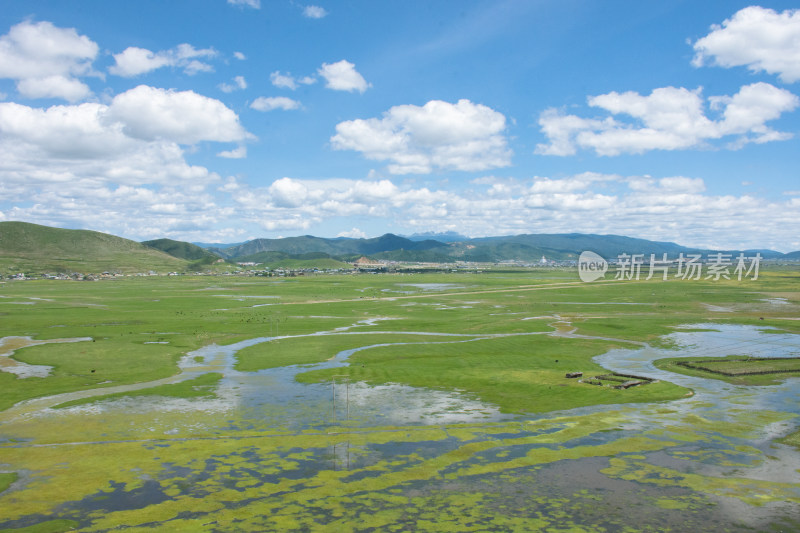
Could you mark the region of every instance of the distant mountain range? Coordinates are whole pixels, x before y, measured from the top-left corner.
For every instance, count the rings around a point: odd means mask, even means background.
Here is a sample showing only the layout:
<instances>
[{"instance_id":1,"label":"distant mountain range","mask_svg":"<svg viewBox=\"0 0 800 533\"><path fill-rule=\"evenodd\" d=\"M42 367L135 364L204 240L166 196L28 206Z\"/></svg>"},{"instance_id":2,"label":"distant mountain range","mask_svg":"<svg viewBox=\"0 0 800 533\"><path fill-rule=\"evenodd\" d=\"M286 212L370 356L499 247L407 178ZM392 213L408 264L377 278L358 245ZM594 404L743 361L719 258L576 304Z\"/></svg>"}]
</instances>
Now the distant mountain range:
<instances>
[{"instance_id":1,"label":"distant mountain range","mask_svg":"<svg viewBox=\"0 0 800 533\"><path fill-rule=\"evenodd\" d=\"M434 240L445 243L450 242L459 242L469 240L469 237L464 236L455 232L449 231L451 232L433 232L415 233L410 236L403 236L413 241L430 240Z\"/></svg>"},{"instance_id":2,"label":"distant mountain range","mask_svg":"<svg viewBox=\"0 0 800 533\"><path fill-rule=\"evenodd\" d=\"M671 258L682 252L706 254L717 251L689 248L670 242L660 242L615 235L571 234L530 234L470 239L452 232L441 234L417 234L407 237L389 234L374 238L323 238L311 236L290 237L278 239L258 239L230 245L190 243L168 239L158 239L141 243L95 231L61 229L21 222L0 222L0 273L88 272L194 271L212 268L230 269L219 261L234 263L260 263L270 268L348 268L350 263L363 256L376 260L451 263L458 261L493 263L507 261L538 262L543 256L550 260L575 260L582 251L591 250L610 260L621 254L668 254ZM745 250L748 256L758 252L766 259L800 260L800 251L784 254L770 250ZM739 250L720 250L725 253L738 254Z\"/></svg>"},{"instance_id":3,"label":"distant mountain range","mask_svg":"<svg viewBox=\"0 0 800 533\"><path fill-rule=\"evenodd\" d=\"M444 240L436 239L437 234L418 234L407 238L391 234L369 239L339 238L322 238L310 236L289 237L280 239L256 239L229 247L209 247L209 251L227 259L242 261L258 261L267 258L262 254L279 252L293 256L312 253L325 254L332 258L349 261L363 255L376 259L401 261L448 262L462 261L475 262L497 262L513 260L527 262L540 261L543 256L551 260L575 260L583 250L590 250L608 258L613 258L623 253L634 254L667 254L674 256L681 252L706 254L713 251L686 247L670 242L660 242L614 235L575 234L531 234L478 238L472 239L453 233L443 234ZM784 254L770 250L747 250L748 256L758 252L766 259L781 258ZM738 253L738 250L728 250L727 253Z\"/></svg>"}]
</instances>

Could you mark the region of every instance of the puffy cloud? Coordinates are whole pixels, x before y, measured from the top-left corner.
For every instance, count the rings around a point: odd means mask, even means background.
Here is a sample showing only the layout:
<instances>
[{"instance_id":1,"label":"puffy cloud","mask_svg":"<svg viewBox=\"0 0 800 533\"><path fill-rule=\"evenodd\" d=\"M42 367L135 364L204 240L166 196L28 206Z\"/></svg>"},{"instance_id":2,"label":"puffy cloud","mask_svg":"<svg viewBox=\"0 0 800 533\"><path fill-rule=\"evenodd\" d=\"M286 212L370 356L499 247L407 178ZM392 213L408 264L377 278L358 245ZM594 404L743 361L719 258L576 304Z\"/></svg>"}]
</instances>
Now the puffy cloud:
<instances>
[{"instance_id":1,"label":"puffy cloud","mask_svg":"<svg viewBox=\"0 0 800 533\"><path fill-rule=\"evenodd\" d=\"M299 109L301 106L300 102L287 97L259 97L251 103L250 108L260 111L269 111L278 109L285 110L292 110Z\"/></svg>"},{"instance_id":2,"label":"puffy cloud","mask_svg":"<svg viewBox=\"0 0 800 533\"><path fill-rule=\"evenodd\" d=\"M393 107L380 118L358 119L339 123L331 142L334 149L359 151L370 160L390 161L389 170L392 174L431 173L434 168L471 171L509 166L511 153L503 133L506 126L505 116L485 106L463 99L454 104L436 100L428 102L423 106L405 105Z\"/></svg>"},{"instance_id":3,"label":"puffy cloud","mask_svg":"<svg viewBox=\"0 0 800 533\"><path fill-rule=\"evenodd\" d=\"M68 106L53 106L47 109L34 108L14 103L2 103L0 107L0 130L3 134L2 139L3 146L7 148L14 144L25 147L48 158L70 158L74 159L103 157L111 153L118 153L126 151L134 141L124 136L119 125L106 126L100 121L108 108L103 104L90 103Z\"/></svg>"},{"instance_id":4,"label":"puffy cloud","mask_svg":"<svg viewBox=\"0 0 800 533\"><path fill-rule=\"evenodd\" d=\"M17 90L24 96L31 98L61 98L73 102L88 96L91 92L88 86L78 80L78 76L92 75L91 66L98 52L98 45L85 36L79 35L74 28L59 28L46 21L36 23L25 21L12 27L7 34L0 37L0 78L9 78L17 81Z\"/></svg>"},{"instance_id":5,"label":"puffy cloud","mask_svg":"<svg viewBox=\"0 0 800 533\"><path fill-rule=\"evenodd\" d=\"M246 157L247 153L247 148L244 146L240 146L232 150L219 152L217 156L230 159L242 159Z\"/></svg>"},{"instance_id":6,"label":"puffy cloud","mask_svg":"<svg viewBox=\"0 0 800 533\"><path fill-rule=\"evenodd\" d=\"M670 177L662 178L657 180L648 176L642 177L634 177L628 179L628 185L631 190L640 192L679 193L693 194L704 192L706 188L703 180L699 178L677 177Z\"/></svg>"},{"instance_id":7,"label":"puffy cloud","mask_svg":"<svg viewBox=\"0 0 800 533\"><path fill-rule=\"evenodd\" d=\"M117 96L109 105L94 103L54 106L44 109L30 107L10 102L0 104L0 182L8 184L27 184L34 188L56 183L91 183L96 186L112 183L124 185L167 184L202 185L220 179L205 168L187 164L180 144L192 144L203 140L224 142L245 140L250 135L238 124L238 117L220 102L189 92L180 93L142 86ZM244 146L221 155L229 157L243 157L246 153Z\"/></svg>"},{"instance_id":8,"label":"puffy cloud","mask_svg":"<svg viewBox=\"0 0 800 533\"><path fill-rule=\"evenodd\" d=\"M114 55L116 64L108 70L113 74L129 77L152 71L170 64L170 59L165 54L160 55L146 49L135 47L129 47L122 52Z\"/></svg>"},{"instance_id":9,"label":"puffy cloud","mask_svg":"<svg viewBox=\"0 0 800 533\"><path fill-rule=\"evenodd\" d=\"M270 78L271 82L275 87L293 90L297 89L299 85L297 84L310 85L316 83L316 78L310 76L306 76L298 79L293 76L289 73L284 74L279 71L275 71L270 74Z\"/></svg>"},{"instance_id":10,"label":"puffy cloud","mask_svg":"<svg viewBox=\"0 0 800 533\"><path fill-rule=\"evenodd\" d=\"M706 114L706 106L699 89L693 91L683 88L668 87L656 89L647 97L634 92L619 93L615 92L587 98L589 106L606 110L614 115L628 115L640 123L623 122L614 117L599 119L587 119L573 115L564 115L554 109L548 109L540 115L539 124L550 143L537 145L536 153L547 155L571 155L576 153L578 148L593 149L599 155L615 156L624 153L641 153L652 150L674 150L700 147L708 141L734 135L738 136L729 147L736 148L748 142L760 143L790 138L791 134L775 131L766 126L765 122L778 118L782 113L794 110L800 103L798 97L787 91L762 82L742 87L734 96L717 96L708 99L710 109L721 113L719 120L711 120Z\"/></svg>"},{"instance_id":11,"label":"puffy cloud","mask_svg":"<svg viewBox=\"0 0 800 533\"><path fill-rule=\"evenodd\" d=\"M245 54L244 54L241 52L237 51L233 53L234 57L239 60L245 60L246 58Z\"/></svg>"},{"instance_id":12,"label":"puffy cloud","mask_svg":"<svg viewBox=\"0 0 800 533\"><path fill-rule=\"evenodd\" d=\"M595 184L601 184L604 182L616 181L620 178L616 176L586 172L567 179L554 179L547 177L539 177L533 178L529 191L534 194L565 193L569 193L581 190L585 190ZM509 187L505 186L500 190L507 192ZM498 190L495 183L492 190Z\"/></svg>"},{"instance_id":13,"label":"puffy cloud","mask_svg":"<svg viewBox=\"0 0 800 533\"><path fill-rule=\"evenodd\" d=\"M216 141L220 142L241 141L250 136L241 125L237 115L218 100L206 97L191 91L181 91L167 90L141 85L115 97L106 115L107 120L122 123L125 134L143 140L167 139L180 144L192 144L202 141Z\"/></svg>"},{"instance_id":14,"label":"puffy cloud","mask_svg":"<svg viewBox=\"0 0 800 533\"><path fill-rule=\"evenodd\" d=\"M363 94L371 85L366 82L362 75L355 70L355 65L345 60L340 61L332 64L323 63L321 67L317 71L320 76L326 80L326 87L331 89L351 92L356 91Z\"/></svg>"},{"instance_id":15,"label":"puffy cloud","mask_svg":"<svg viewBox=\"0 0 800 533\"><path fill-rule=\"evenodd\" d=\"M297 88L297 83L293 77L289 74L283 74L278 71L276 71L272 73L271 72L270 77L271 83L275 86L281 88L285 88L293 90Z\"/></svg>"},{"instance_id":16,"label":"puffy cloud","mask_svg":"<svg viewBox=\"0 0 800 533\"><path fill-rule=\"evenodd\" d=\"M387 180L303 180L284 177L263 188L253 188L232 178L220 183L212 197L201 178L178 180L164 172L155 180L117 184L85 170L73 174L76 162L61 162L45 168L40 165L13 178L21 160L10 163L0 143L0 197L7 200L0 205L0 219L23 220L53 225L85 227L141 239L169 236L177 239L228 242L242 239L244 230L234 229L244 224L267 231L324 232L345 217L359 217L359 226L376 221L402 232L455 230L473 236L530 233L607 233L678 242L690 246L739 248L765 247L787 251L800 245L794 232L800 212L800 198L789 193L780 202L749 195L718 195L707 193L702 179L682 176L652 177L586 173L561 178L501 179L474 180L468 189L432 188ZM146 175L168 159L141 160L135 166ZM365 232L355 228L339 235L364 238ZM53 181L44 181L46 172L52 173ZM758 232L742 231L757 226Z\"/></svg>"},{"instance_id":17,"label":"puffy cloud","mask_svg":"<svg viewBox=\"0 0 800 533\"><path fill-rule=\"evenodd\" d=\"M314 223L318 223L320 219L308 219L296 215L291 217L281 219L279 218L272 218L260 221L260 226L269 231L288 230L308 230Z\"/></svg>"},{"instance_id":18,"label":"puffy cloud","mask_svg":"<svg viewBox=\"0 0 800 533\"><path fill-rule=\"evenodd\" d=\"M308 190L303 183L290 178L284 177L272 183L268 190L272 200L273 204L279 207L297 207L303 205L308 195Z\"/></svg>"},{"instance_id":19,"label":"puffy cloud","mask_svg":"<svg viewBox=\"0 0 800 533\"><path fill-rule=\"evenodd\" d=\"M169 236L194 240L228 238L237 232L228 230L218 230L214 226L227 216L225 210L214 203L214 198L202 190L171 187L154 188L139 186L106 186L88 182L74 181L55 187L28 190L31 206L20 205L3 210L0 206L0 217L6 217L10 220L24 220L53 226L80 227L97 230L141 240L158 238Z\"/></svg>"},{"instance_id":20,"label":"puffy cloud","mask_svg":"<svg viewBox=\"0 0 800 533\"><path fill-rule=\"evenodd\" d=\"M41 78L28 78L21 80L17 83L17 90L23 95L29 98L61 98L71 102L75 102L84 98L90 93L88 86L77 79L58 75Z\"/></svg>"},{"instance_id":21,"label":"puffy cloud","mask_svg":"<svg viewBox=\"0 0 800 533\"><path fill-rule=\"evenodd\" d=\"M9 183L26 183L32 186L88 180L95 184L112 183L136 185L152 183L203 182L215 181L216 177L203 167L190 166L185 162L181 148L174 142L162 139L146 141L125 136L123 124L104 120L109 108L101 104L87 103L75 106L53 106L47 109L37 109L13 103L1 103L0 111L0 180Z\"/></svg>"},{"instance_id":22,"label":"puffy cloud","mask_svg":"<svg viewBox=\"0 0 800 533\"><path fill-rule=\"evenodd\" d=\"M751 5L739 11L720 25L713 25L709 34L695 42L693 46L696 53L692 63L698 67L708 63L723 67L745 66L753 72L763 71L772 74L777 74L782 81L791 83L800 79L800 10L794 9L779 13L771 9Z\"/></svg>"},{"instance_id":23,"label":"puffy cloud","mask_svg":"<svg viewBox=\"0 0 800 533\"><path fill-rule=\"evenodd\" d=\"M230 208L219 206L206 189L210 184L220 181L220 177L204 167L187 163L181 143L246 136L235 115L227 117L220 103L197 95L177 93L155 89L152 93L158 103L192 115L194 126L204 132L197 134L174 128L169 122L175 117L166 116L160 126L143 132L140 124L126 122L131 116L124 107L126 92L109 104L89 103L36 108L10 102L0 104L0 217L10 220L23 220L57 226L84 227L142 239L169 236L187 237L195 232L196 238L237 234L213 225L231 217ZM139 101L141 113L161 115L164 111ZM219 155L231 157L244 157L246 149L241 147ZM142 96L143 91L134 89L134 95ZM160 120L156 115L148 120Z\"/></svg>"},{"instance_id":24,"label":"puffy cloud","mask_svg":"<svg viewBox=\"0 0 800 533\"><path fill-rule=\"evenodd\" d=\"M263 228L306 230L345 217L380 220L387 225L408 231L453 230L475 236L527 233L608 233L679 242L686 245L730 248L763 246L783 249L796 239L793 222L800 213L800 199L791 197L779 203L746 195L709 195L701 178L670 176L661 178L584 173L559 179L542 177L520 180L510 178L475 180L471 189L460 190L414 187L412 183L397 184L389 180L300 180L286 177L275 181L269 187L253 189L238 184L230 189L240 217L254 222L271 221ZM761 228L757 233L731 232L732 228L748 228L754 226ZM341 235L361 236L354 230Z\"/></svg>"},{"instance_id":25,"label":"puffy cloud","mask_svg":"<svg viewBox=\"0 0 800 533\"><path fill-rule=\"evenodd\" d=\"M729 97L719 97L711 100L713 108L723 108L723 119L719 124L719 131L724 135L754 133L762 136L771 134L769 129L764 126L764 122L779 118L782 113L796 108L800 102L797 96L785 90L777 88L767 83L761 82L742 87L736 95ZM780 134L780 139L790 138L791 134Z\"/></svg>"},{"instance_id":26,"label":"puffy cloud","mask_svg":"<svg viewBox=\"0 0 800 533\"><path fill-rule=\"evenodd\" d=\"M237 76L233 78L234 84L223 83L218 86L222 91L226 93L230 93L238 89L242 90L247 88L247 82L243 76Z\"/></svg>"},{"instance_id":27,"label":"puffy cloud","mask_svg":"<svg viewBox=\"0 0 800 533\"><path fill-rule=\"evenodd\" d=\"M217 52L213 49L196 49L191 45L185 43L169 50L154 52L146 49L135 47L129 47L119 54L114 54L115 64L108 69L110 73L124 77L134 77L166 66L182 68L186 74L192 75L198 72L206 72L214 70L211 66L198 60L197 58L210 58L216 56Z\"/></svg>"},{"instance_id":28,"label":"puffy cloud","mask_svg":"<svg viewBox=\"0 0 800 533\"><path fill-rule=\"evenodd\" d=\"M319 6L311 5L304 7L303 14L306 18L319 19L324 18L328 13L325 9Z\"/></svg>"}]
</instances>

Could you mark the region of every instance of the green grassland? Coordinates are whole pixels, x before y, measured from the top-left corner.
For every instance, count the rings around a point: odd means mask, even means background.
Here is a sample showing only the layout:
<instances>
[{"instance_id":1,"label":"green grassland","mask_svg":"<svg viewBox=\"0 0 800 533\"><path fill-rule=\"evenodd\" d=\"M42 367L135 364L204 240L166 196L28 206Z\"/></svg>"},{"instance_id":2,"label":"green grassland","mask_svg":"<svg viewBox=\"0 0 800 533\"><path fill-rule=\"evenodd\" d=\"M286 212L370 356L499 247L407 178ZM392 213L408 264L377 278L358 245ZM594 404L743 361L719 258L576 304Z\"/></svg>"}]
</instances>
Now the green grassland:
<instances>
[{"instance_id":1,"label":"green grassland","mask_svg":"<svg viewBox=\"0 0 800 533\"><path fill-rule=\"evenodd\" d=\"M562 531L706 530L725 514L719 499L768 514L764 529L785 518L768 505L800 505L797 483L748 478L750 467L776 468L769 453L755 447L768 425L795 424L796 414L751 408L732 402L724 413L688 410L667 400L685 398L689 390L664 381L622 390L565 379L565 372L582 371L586 378L607 372L591 359L613 348L633 348L643 341L666 346L661 337L686 324L752 324L800 334L795 307L800 304L800 271L763 269L759 281L651 281L579 283L574 272L554 269L441 274L328 275L275 278L224 276L147 277L85 282L45 280L0 282L0 336L28 336L37 340L90 337L92 341L31 346L15 351L14 360L53 367L48 378L22 378L0 371L0 527L21 531L173 530L178 531L376 530L455 531L479 530ZM601 404L601 409L482 422L373 427L331 422L296 430L272 424L272 403L258 412L186 410L61 409L15 418L13 404L42 396L153 381L179 375L178 361L190 352L214 343L224 345L265 337L277 337L239 350L235 370L243 372L326 361L344 350L366 347L350 356L350 366L327 370L300 368L299 382L330 382L334 374L374 385L395 383L453 392L493 405L505 413L536 413ZM63 403L59 407L126 398L134 406L138 397L205 399L219 391L220 376L208 360L194 360L193 379ZM769 298L785 298L786 305L771 305ZM658 421L640 429L639 419ZM780 523L786 530L796 529L796 523ZM784 440L797 445L797 434Z\"/></svg>"},{"instance_id":2,"label":"green grassland","mask_svg":"<svg viewBox=\"0 0 800 533\"><path fill-rule=\"evenodd\" d=\"M215 397L214 391L222 378L222 374L216 373L208 373L178 383L155 386L134 392L118 393L69 401L54 406L55 409L66 408L101 401L112 400L122 398L129 398L155 396L177 398L190 398L195 399Z\"/></svg>"},{"instance_id":3,"label":"green grassland","mask_svg":"<svg viewBox=\"0 0 800 533\"><path fill-rule=\"evenodd\" d=\"M535 413L601 404L657 401L675 399L688 393L685 389L663 382L638 387L628 390L617 390L607 386L599 387L564 377L567 372L582 371L586 377L605 373L602 367L591 362L591 358L615 346L609 342L536 336L515 336L454 343L380 347L353 354L349 368L311 371L297 377L302 382L328 381L336 374L348 374L351 380L377 384L394 382L435 389L468 391L482 400L499 406L502 412Z\"/></svg>"},{"instance_id":4,"label":"green grassland","mask_svg":"<svg viewBox=\"0 0 800 533\"><path fill-rule=\"evenodd\" d=\"M266 335L296 336L342 328L371 317L387 319L358 327L358 332L410 333L419 332L479 335L518 334L552 331L554 322L565 321L580 334L624 340L652 341L683 324L710 321L748 323L776 327L783 331L800 332L800 322L786 319L781 309L758 304L764 298L779 294L797 302L799 274L791 271L763 272L758 282L695 282L675 281L576 283L569 272L555 270L468 274L367 275L313 276L281 279L232 277L132 278L91 283L42 280L21 282L9 281L0 286L0 336L30 336L35 339L91 337L93 342L35 346L19 350L13 357L30 364L53 366L50 377L20 379L9 373L0 373L0 409L42 395L154 380L176 374L179 357L210 343L225 344ZM562 386L558 376L566 371L596 371L590 359L612 345L605 341L556 338L538 335L478 340L470 343L378 348L356 354L351 373L371 383L390 381L440 388L462 389L503 405L513 412L546 409L523 394L527 388ZM326 336L275 341L244 350L240 356L240 370L322 361L362 341L361 337ZM578 405L615 400L607 392L570 384L564 394ZM641 401L670 398L664 387L647 387L618 401L642 394ZM325 379L325 373L301 379ZM420 338L409 335L406 342L417 342ZM447 284L434 291L429 284ZM684 394L674 389L672 398Z\"/></svg>"}]
</instances>

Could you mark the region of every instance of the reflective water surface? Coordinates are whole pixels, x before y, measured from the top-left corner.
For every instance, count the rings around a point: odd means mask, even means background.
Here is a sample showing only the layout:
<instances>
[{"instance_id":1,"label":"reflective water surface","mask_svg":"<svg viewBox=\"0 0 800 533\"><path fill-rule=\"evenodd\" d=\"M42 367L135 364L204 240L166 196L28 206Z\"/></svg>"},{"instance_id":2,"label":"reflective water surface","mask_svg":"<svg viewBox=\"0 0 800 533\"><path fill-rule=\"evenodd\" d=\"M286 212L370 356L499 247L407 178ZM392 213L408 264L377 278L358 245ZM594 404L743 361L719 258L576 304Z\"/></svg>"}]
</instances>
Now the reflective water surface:
<instances>
[{"instance_id":1,"label":"reflective water surface","mask_svg":"<svg viewBox=\"0 0 800 533\"><path fill-rule=\"evenodd\" d=\"M60 502L56 515L69 518L88 530L101 530L113 514L182 505L191 500L197 513L166 515L188 520L203 516L211 530L231 530L236 509L253 508L245 530L278 528L279 518L293 521L298 529L335 522L337 516L357 516L368 508L373 529L420 529L425 508L436 512L432 523L460 530L470 524L495 531L563 526L583 530L760 530L771 525L789 530L800 520L800 453L772 440L791 431L800 411L800 380L794 377L774 386L745 387L657 370L652 361L666 357L717 357L732 354L759 357L800 357L800 336L770 332L767 328L712 324L692 324L668 336L678 350L658 349L645 344L633 349L614 349L595 359L612 371L671 381L694 390L692 397L661 404L598 406L533 416L509 415L466 394L415 388L399 384L372 386L339 378L335 383L301 384L293 379L299 372L347 365L351 354L375 346L368 333L358 331L363 323L314 335L364 334L363 347L343 351L324 363L245 372L234 370L236 352L246 347L284 337L263 337L225 346L211 345L189 354L181 361L181 375L148 384L69 394L27 402L1 414L0 436L18 439L19 444L8 444L3 451L33 454L38 449L66 445L51 433L81 420L90 435L96 424L103 427L81 445L94 446L113 441L125 446L133 464L107 474L104 489ZM196 401L160 398L130 398L56 410L50 408L66 400L188 379L211 370L224 374L216 399ZM28 471L1 498L22 502L40 479L34 469ZM417 332L420 341L405 343L471 342L476 336ZM0 527L19 527L43 521L38 514L0 521ZM568 322L555 316L554 335L579 337ZM326 497L330 490L349 495L344 502ZM126 481L137 467L139 482ZM203 454L186 451L195 442ZM415 502L421 511L409 511L407 502Z\"/></svg>"}]
</instances>

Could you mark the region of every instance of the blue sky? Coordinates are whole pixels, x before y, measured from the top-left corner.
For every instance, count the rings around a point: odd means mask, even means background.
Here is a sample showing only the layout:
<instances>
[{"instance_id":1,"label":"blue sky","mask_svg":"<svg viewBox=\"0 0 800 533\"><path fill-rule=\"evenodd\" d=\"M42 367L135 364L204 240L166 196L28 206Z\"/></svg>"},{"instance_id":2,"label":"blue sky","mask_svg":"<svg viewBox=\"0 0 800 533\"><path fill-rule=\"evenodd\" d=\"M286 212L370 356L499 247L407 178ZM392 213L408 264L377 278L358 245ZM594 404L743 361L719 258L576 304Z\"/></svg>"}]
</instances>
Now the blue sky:
<instances>
[{"instance_id":1,"label":"blue sky","mask_svg":"<svg viewBox=\"0 0 800 533\"><path fill-rule=\"evenodd\" d=\"M372 237L387 233L456 231L472 237L524 233L612 233L706 247L800 249L800 10L787 2L687 1L578 1L304 2L247 0L24 2L0 0L0 220L19 220L67 228L94 229L138 240L166 237L188 241L237 242L253 238L299 235Z\"/></svg>"}]
</instances>

